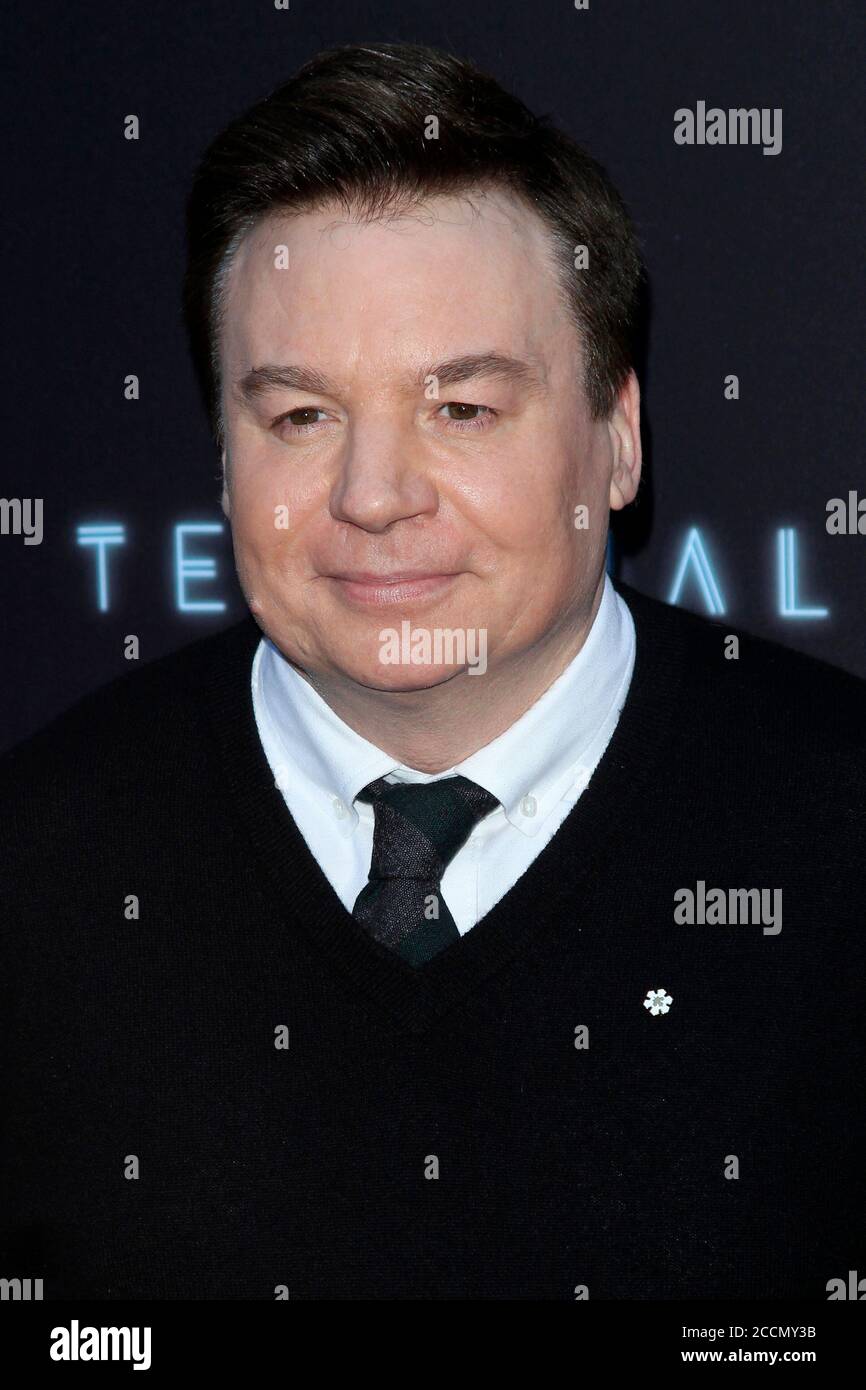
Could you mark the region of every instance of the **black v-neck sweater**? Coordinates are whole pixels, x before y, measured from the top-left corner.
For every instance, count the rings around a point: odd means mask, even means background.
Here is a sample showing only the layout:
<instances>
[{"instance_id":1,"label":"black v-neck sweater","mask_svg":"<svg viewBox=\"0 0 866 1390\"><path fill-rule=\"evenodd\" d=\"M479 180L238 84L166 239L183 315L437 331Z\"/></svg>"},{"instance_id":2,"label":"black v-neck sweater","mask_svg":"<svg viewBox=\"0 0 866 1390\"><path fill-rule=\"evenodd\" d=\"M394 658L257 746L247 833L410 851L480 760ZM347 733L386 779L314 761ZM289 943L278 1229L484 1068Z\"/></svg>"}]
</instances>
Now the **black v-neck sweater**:
<instances>
[{"instance_id":1,"label":"black v-neck sweater","mask_svg":"<svg viewBox=\"0 0 866 1390\"><path fill-rule=\"evenodd\" d=\"M742 633L738 660L725 659L725 628L619 587L637 622L636 671L618 727L586 791L538 858L485 919L420 971L391 954L356 926L316 864L274 785L253 722L249 671L259 631L251 619L109 685L2 760L2 1142L2 1277L43 1277L45 1298L476 1299L827 1298L827 1281L866 1271L864 1203L864 837L866 833L866 682ZM782 890L782 930L770 935L760 921L680 923L674 894L712 888ZM663 989L673 1002L654 1017L643 1004L648 992Z\"/></svg>"}]
</instances>

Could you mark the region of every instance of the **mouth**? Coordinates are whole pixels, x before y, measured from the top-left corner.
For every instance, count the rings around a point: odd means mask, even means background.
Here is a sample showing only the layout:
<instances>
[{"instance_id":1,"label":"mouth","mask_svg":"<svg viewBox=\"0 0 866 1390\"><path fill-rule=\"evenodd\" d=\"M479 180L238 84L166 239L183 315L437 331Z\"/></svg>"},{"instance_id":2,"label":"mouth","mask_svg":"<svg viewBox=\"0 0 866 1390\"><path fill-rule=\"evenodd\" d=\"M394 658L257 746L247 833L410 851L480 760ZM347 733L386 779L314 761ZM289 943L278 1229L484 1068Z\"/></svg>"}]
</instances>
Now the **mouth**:
<instances>
[{"instance_id":1,"label":"mouth","mask_svg":"<svg viewBox=\"0 0 866 1390\"><path fill-rule=\"evenodd\" d=\"M363 572L348 572L327 577L336 587L341 597L350 603L365 606L384 606L435 598L443 595L459 576L458 572L428 572L419 573L400 573L378 574Z\"/></svg>"}]
</instances>

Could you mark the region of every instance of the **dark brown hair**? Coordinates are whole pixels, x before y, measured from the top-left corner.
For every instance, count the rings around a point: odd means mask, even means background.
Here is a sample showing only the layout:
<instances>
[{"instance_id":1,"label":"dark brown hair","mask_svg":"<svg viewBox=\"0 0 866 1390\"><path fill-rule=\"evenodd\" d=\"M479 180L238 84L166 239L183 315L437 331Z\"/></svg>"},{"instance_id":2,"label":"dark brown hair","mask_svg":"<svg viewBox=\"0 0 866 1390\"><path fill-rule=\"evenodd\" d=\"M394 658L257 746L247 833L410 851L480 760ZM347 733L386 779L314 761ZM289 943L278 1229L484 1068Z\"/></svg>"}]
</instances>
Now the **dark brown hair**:
<instances>
[{"instance_id":1,"label":"dark brown hair","mask_svg":"<svg viewBox=\"0 0 866 1390\"><path fill-rule=\"evenodd\" d=\"M593 418L607 418L632 364L632 339L642 267L635 231L622 199L602 167L577 144L471 64L436 49L408 44L345 46L319 54L286 83L233 121L207 148L195 177L187 208L187 266L184 284L184 313L194 360L217 445L223 444L219 350L224 288L234 253L246 234L268 213L308 211L333 201L343 205L347 213L370 220L437 194L462 193L483 186L507 189L528 204L546 223L566 303L580 332L584 355L584 387ZM588 248L588 269L575 269L576 247ZM438 120L438 138L425 138L431 116Z\"/></svg>"}]
</instances>

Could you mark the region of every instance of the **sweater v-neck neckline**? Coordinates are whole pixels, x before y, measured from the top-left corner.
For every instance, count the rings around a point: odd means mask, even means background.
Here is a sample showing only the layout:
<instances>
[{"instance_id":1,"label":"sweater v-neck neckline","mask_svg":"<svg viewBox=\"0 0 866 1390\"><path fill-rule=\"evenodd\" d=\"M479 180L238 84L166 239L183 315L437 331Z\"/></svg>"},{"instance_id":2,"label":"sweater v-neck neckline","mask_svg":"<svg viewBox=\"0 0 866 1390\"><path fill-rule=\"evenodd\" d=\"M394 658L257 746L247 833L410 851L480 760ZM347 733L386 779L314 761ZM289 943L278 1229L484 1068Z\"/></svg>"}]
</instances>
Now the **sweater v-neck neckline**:
<instances>
[{"instance_id":1,"label":"sweater v-neck neckline","mask_svg":"<svg viewBox=\"0 0 866 1390\"><path fill-rule=\"evenodd\" d=\"M684 673L684 651L675 614L663 604L617 582L616 587L632 613L636 629L635 663L630 686L616 728L590 782L552 837L513 886L473 928L417 970L375 940L352 918L314 857L277 789L260 741L252 706L251 667L261 631L250 616L212 641L204 695L212 732L217 742L230 809L241 820L264 881L281 904L286 919L326 956L345 979L407 1031L420 1032L470 994L485 978L570 918L579 919L579 891L612 838L623 833L626 818L639 806L638 797L675 728Z\"/></svg>"}]
</instances>

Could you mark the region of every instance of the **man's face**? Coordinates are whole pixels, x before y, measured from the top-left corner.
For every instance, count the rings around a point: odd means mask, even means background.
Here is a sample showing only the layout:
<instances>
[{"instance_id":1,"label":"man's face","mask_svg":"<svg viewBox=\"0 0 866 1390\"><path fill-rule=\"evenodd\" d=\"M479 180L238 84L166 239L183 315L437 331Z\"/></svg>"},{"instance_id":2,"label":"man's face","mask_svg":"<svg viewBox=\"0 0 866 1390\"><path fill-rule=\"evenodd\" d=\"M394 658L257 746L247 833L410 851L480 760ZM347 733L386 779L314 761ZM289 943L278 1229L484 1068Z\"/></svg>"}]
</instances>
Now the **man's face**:
<instances>
[{"instance_id":1,"label":"man's face","mask_svg":"<svg viewBox=\"0 0 866 1390\"><path fill-rule=\"evenodd\" d=\"M230 272L222 350L227 486L222 504L230 517L240 582L257 622L289 659L311 674L383 690L406 691L434 686L467 670L446 646L419 663L383 659L383 634L389 630L484 630L488 671L502 670L560 642L588 616L602 571L609 507L630 500L636 480L618 460L620 435L613 422L591 422L583 391L581 346L552 269L548 233L537 216L505 192L473 198L434 198L411 216L364 225L335 208L263 221L242 243ZM587 508L588 530L574 525L578 507Z\"/></svg>"}]
</instances>

